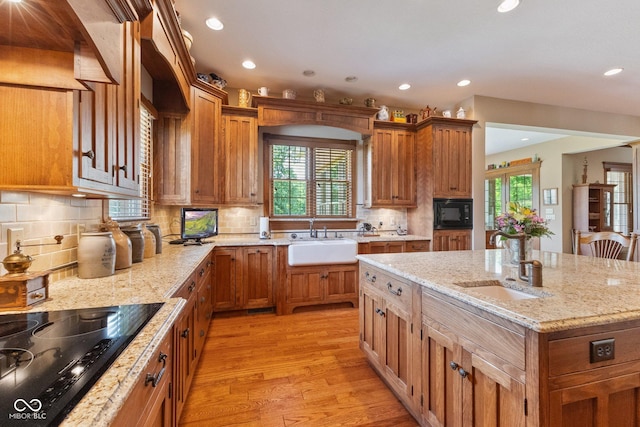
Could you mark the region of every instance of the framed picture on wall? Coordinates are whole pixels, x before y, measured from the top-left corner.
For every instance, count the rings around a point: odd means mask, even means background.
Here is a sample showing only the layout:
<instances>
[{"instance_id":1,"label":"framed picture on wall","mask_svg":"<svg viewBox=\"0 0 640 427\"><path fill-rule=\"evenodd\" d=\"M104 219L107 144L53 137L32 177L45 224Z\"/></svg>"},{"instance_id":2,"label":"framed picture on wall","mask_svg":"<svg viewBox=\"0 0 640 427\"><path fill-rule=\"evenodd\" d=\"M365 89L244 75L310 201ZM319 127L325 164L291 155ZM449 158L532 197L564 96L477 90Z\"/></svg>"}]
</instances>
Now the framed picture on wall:
<instances>
[{"instance_id":1,"label":"framed picture on wall","mask_svg":"<svg viewBox=\"0 0 640 427\"><path fill-rule=\"evenodd\" d=\"M546 205L557 205L558 203L558 189L556 188L550 188L546 189L543 189L543 204Z\"/></svg>"}]
</instances>

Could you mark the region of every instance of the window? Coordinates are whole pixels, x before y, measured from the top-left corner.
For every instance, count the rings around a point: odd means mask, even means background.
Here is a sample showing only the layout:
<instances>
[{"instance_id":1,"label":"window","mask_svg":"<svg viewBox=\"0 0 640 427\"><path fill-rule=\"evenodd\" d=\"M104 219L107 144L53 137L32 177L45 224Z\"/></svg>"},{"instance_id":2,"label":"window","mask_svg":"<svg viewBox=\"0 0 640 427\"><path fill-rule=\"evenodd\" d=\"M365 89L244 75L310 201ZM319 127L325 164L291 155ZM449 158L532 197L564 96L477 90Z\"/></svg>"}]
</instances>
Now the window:
<instances>
[{"instance_id":1,"label":"window","mask_svg":"<svg viewBox=\"0 0 640 427\"><path fill-rule=\"evenodd\" d=\"M539 172L540 162L536 163L492 170L485 172L485 230L492 230L496 229L495 221L497 217L505 211L508 202L517 202L524 206L538 210L539 206Z\"/></svg>"},{"instance_id":2,"label":"window","mask_svg":"<svg viewBox=\"0 0 640 427\"><path fill-rule=\"evenodd\" d=\"M264 138L268 148L269 170L269 215L275 218L291 217L304 218L352 218L355 213L353 196L355 151L356 141L274 135L266 134Z\"/></svg>"},{"instance_id":3,"label":"window","mask_svg":"<svg viewBox=\"0 0 640 427\"><path fill-rule=\"evenodd\" d=\"M633 204L632 189L632 168L631 164L625 163L603 162L605 174L605 182L608 184L615 184L613 191L613 230L621 233L627 235L631 233L633 229L633 219L632 208Z\"/></svg>"},{"instance_id":4,"label":"window","mask_svg":"<svg viewBox=\"0 0 640 427\"><path fill-rule=\"evenodd\" d=\"M150 203L152 191L152 171L153 155L152 151L153 143L153 121L155 118L152 112L153 107L147 102L141 102L140 115L140 162L139 191L140 199L124 200L109 200L108 205L108 216L115 220L127 220L150 219Z\"/></svg>"}]
</instances>

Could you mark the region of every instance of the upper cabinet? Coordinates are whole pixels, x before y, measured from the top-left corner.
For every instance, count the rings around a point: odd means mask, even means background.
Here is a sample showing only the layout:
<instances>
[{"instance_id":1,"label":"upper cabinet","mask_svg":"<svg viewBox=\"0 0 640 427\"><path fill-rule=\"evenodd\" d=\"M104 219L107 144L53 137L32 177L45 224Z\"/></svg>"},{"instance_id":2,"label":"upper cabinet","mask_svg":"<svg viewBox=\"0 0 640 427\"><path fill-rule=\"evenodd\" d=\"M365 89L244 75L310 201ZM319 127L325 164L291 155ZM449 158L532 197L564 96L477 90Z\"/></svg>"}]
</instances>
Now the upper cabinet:
<instances>
[{"instance_id":1,"label":"upper cabinet","mask_svg":"<svg viewBox=\"0 0 640 427\"><path fill-rule=\"evenodd\" d=\"M376 122L373 134L365 143L365 205L369 207L416 207L416 147L415 132L410 130L408 126L394 123Z\"/></svg>"},{"instance_id":2,"label":"upper cabinet","mask_svg":"<svg viewBox=\"0 0 640 427\"><path fill-rule=\"evenodd\" d=\"M156 203L164 205L206 205L222 203L222 186L220 168L222 164L221 134L222 104L226 99L226 94L210 85L196 81L191 89L190 101L191 111L187 114L159 113L160 117L155 127L154 150L154 186Z\"/></svg>"},{"instance_id":3,"label":"upper cabinet","mask_svg":"<svg viewBox=\"0 0 640 427\"><path fill-rule=\"evenodd\" d=\"M427 141L431 140L432 156L432 165L434 173L433 180L433 198L471 198L472 172L471 143L472 139L471 128L472 124L466 123L455 124L434 122L422 130L428 133Z\"/></svg>"},{"instance_id":4,"label":"upper cabinet","mask_svg":"<svg viewBox=\"0 0 640 427\"><path fill-rule=\"evenodd\" d=\"M223 116L223 154L224 200L226 204L241 205L257 205L258 173L258 136L257 113L256 109L238 108L224 105L222 110Z\"/></svg>"},{"instance_id":5,"label":"upper cabinet","mask_svg":"<svg viewBox=\"0 0 640 427\"><path fill-rule=\"evenodd\" d=\"M3 56L3 66L0 72L0 121L3 131L0 137L0 188L23 191L39 191L65 194L84 193L88 196L101 197L138 196L139 99L140 59L139 29L136 12L122 3L99 0L67 0L58 2L32 1L18 4L5 2L0 5L0 20L5 28L13 29L0 35L0 50Z\"/></svg>"}]
</instances>

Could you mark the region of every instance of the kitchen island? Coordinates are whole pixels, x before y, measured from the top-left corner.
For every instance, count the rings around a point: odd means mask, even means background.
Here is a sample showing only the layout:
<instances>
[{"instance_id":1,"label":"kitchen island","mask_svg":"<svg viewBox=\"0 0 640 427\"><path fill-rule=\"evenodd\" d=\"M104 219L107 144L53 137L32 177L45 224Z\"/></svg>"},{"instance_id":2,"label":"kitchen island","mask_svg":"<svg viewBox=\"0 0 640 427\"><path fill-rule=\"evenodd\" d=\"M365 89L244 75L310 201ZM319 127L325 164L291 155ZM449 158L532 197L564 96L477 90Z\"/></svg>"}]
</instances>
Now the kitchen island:
<instances>
[{"instance_id":1,"label":"kitchen island","mask_svg":"<svg viewBox=\"0 0 640 427\"><path fill-rule=\"evenodd\" d=\"M500 250L402 254L360 255L360 300L361 346L373 366L422 425L596 426L638 425L640 375L640 263L534 251L534 257L543 263L543 287L534 289L517 279L517 266L506 263ZM507 297L485 292L487 288L500 286L517 290Z\"/></svg>"}]
</instances>

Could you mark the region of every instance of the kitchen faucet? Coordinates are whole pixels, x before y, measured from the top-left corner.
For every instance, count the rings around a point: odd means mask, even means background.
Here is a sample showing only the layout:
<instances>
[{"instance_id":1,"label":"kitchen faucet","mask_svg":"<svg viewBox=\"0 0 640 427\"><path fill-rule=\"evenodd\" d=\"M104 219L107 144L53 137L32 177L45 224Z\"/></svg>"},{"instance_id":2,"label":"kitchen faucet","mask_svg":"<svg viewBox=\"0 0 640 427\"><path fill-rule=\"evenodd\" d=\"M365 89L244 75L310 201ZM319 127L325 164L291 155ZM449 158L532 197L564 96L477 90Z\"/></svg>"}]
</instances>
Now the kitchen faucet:
<instances>
[{"instance_id":1,"label":"kitchen faucet","mask_svg":"<svg viewBox=\"0 0 640 427\"><path fill-rule=\"evenodd\" d=\"M311 218L310 221L310 238L317 238L317 229L316 231L313 227L314 223L314 218Z\"/></svg>"},{"instance_id":2,"label":"kitchen faucet","mask_svg":"<svg viewBox=\"0 0 640 427\"><path fill-rule=\"evenodd\" d=\"M531 286L538 287L542 287L542 264L537 260L525 260L525 244L527 237L524 233L511 234L500 231L496 231L489 237L489 244L494 245L496 236L501 236L507 239L517 239L519 242L518 261L519 259L519 269L518 276L520 280L527 281ZM531 265L531 275L527 275L526 267L527 263Z\"/></svg>"}]
</instances>

